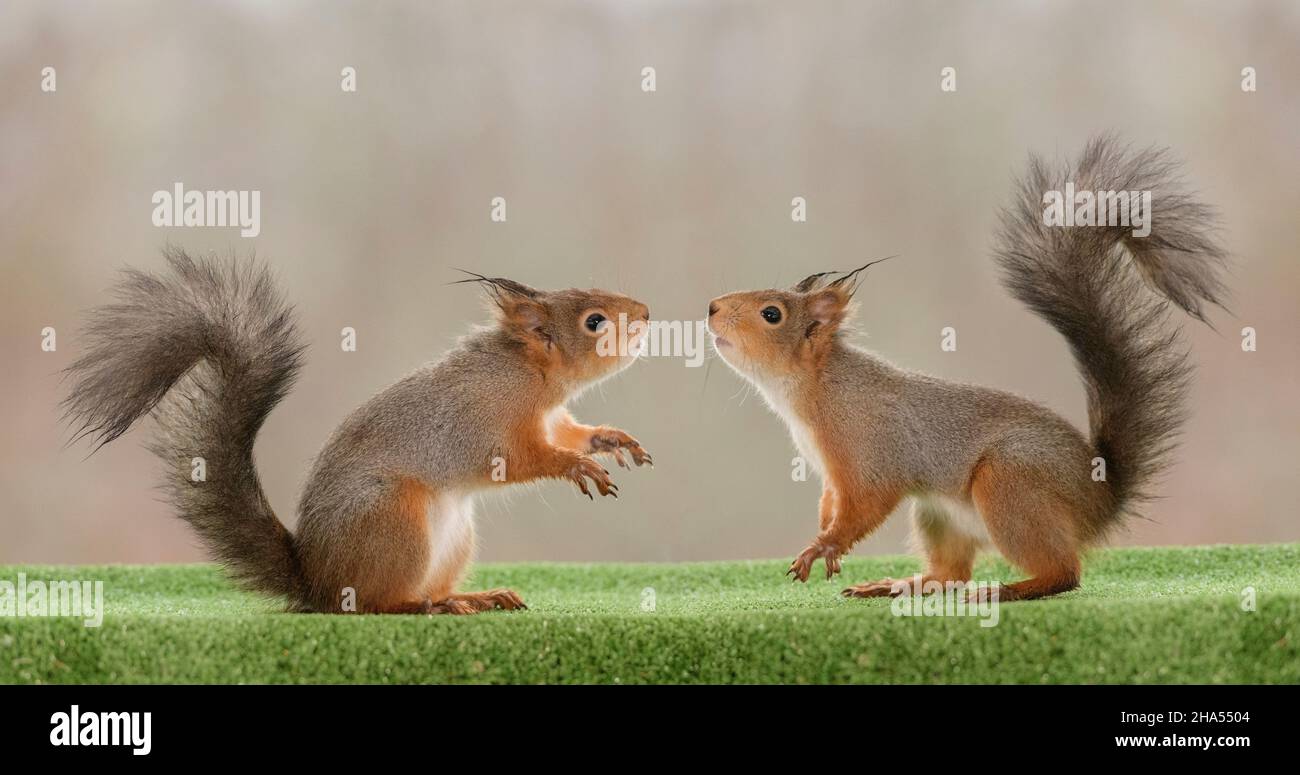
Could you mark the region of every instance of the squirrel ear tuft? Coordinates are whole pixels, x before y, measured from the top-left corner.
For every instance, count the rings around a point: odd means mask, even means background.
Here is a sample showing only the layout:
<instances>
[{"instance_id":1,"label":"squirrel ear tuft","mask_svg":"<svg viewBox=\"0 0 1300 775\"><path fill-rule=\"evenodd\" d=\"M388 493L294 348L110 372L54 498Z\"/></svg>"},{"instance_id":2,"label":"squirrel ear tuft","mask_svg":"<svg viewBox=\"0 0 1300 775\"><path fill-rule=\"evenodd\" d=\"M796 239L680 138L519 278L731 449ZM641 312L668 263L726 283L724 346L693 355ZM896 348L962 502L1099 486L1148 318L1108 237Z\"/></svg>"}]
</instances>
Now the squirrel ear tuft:
<instances>
[{"instance_id":1,"label":"squirrel ear tuft","mask_svg":"<svg viewBox=\"0 0 1300 775\"><path fill-rule=\"evenodd\" d=\"M809 297L807 309L813 321L806 330L809 337L819 333L833 332L848 318L849 306L861 281L862 274L868 267L897 256L890 256L868 263L833 280L821 290L815 292ZM821 275L814 275L799 284L801 286L808 282L813 286Z\"/></svg>"},{"instance_id":2,"label":"squirrel ear tuft","mask_svg":"<svg viewBox=\"0 0 1300 775\"><path fill-rule=\"evenodd\" d=\"M823 287L832 288L840 288L847 287L850 297L851 297L861 279L860 274L869 267L875 264L897 257L895 254L887 257L873 261L847 273L842 273L836 270L822 272L810 275L793 286L792 290L799 293L808 293L817 290L825 282L829 283ZM823 281L827 276L841 273L842 276L832 281Z\"/></svg>"},{"instance_id":3,"label":"squirrel ear tuft","mask_svg":"<svg viewBox=\"0 0 1300 775\"><path fill-rule=\"evenodd\" d=\"M533 299L537 299L542 295L541 291L509 279L498 277L494 278L461 269L456 270L471 276L461 280L454 281L450 284L457 284L473 282L478 283L495 298L504 295L513 295Z\"/></svg>"},{"instance_id":4,"label":"squirrel ear tuft","mask_svg":"<svg viewBox=\"0 0 1300 775\"><path fill-rule=\"evenodd\" d=\"M464 270L458 270L472 276L462 280L454 281L453 284L472 282L478 283L483 287L501 322L525 332L533 332L547 322L547 310L542 298L544 294L538 290L506 278L493 278Z\"/></svg>"},{"instance_id":5,"label":"squirrel ear tuft","mask_svg":"<svg viewBox=\"0 0 1300 775\"><path fill-rule=\"evenodd\" d=\"M834 270L813 274L805 278L793 286L792 291L800 293L806 293L815 289L819 284L822 278L837 273Z\"/></svg>"},{"instance_id":6,"label":"squirrel ear tuft","mask_svg":"<svg viewBox=\"0 0 1300 775\"><path fill-rule=\"evenodd\" d=\"M844 289L851 299L861 281L862 277L861 273L871 266L891 259L897 257L897 255L892 255L884 258L869 262L862 266L845 274L831 282L827 288Z\"/></svg>"}]
</instances>

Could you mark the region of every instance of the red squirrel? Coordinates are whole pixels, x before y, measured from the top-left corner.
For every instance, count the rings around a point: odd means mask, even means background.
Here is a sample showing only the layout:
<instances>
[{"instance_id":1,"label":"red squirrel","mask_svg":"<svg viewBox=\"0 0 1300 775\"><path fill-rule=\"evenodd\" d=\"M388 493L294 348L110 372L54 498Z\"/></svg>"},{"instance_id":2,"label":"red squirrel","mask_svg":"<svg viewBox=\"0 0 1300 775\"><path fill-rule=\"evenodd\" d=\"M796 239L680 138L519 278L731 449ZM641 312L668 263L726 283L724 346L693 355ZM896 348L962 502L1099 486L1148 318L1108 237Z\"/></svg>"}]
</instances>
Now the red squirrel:
<instances>
[{"instance_id":1,"label":"red squirrel","mask_svg":"<svg viewBox=\"0 0 1300 775\"><path fill-rule=\"evenodd\" d=\"M1154 478L1166 467L1186 412L1184 398L1192 372L1179 332L1168 319L1171 304L1205 323L1202 301L1221 306L1227 290L1219 277L1227 256L1214 238L1211 210L1178 189L1175 166L1164 151L1129 152L1110 137L1092 141L1074 166L1053 170L1033 156L1014 203L1002 216L996 255L1007 290L1066 338L1085 384L1090 428L1086 436L1046 407L1012 394L902 370L847 341L844 326L864 271L813 274L790 289L729 293L710 302L708 322L717 352L739 375L755 384L773 410L787 423L800 453L823 477L817 537L792 563L787 574L805 582L816 559L824 560L828 580L841 569L840 557L879 526L903 499L911 498L915 537L926 558L925 573L909 587L887 578L848 587L842 594L851 597L895 596L930 583L968 583L977 551L990 544L1030 576L997 590L999 601L1039 598L1075 589L1080 583L1080 550L1099 541L1147 498ZM1064 190L1071 181L1077 190L1152 192L1154 220L1149 236L1135 235L1128 225L1046 226L1043 206L1046 192Z\"/></svg>"},{"instance_id":2,"label":"red squirrel","mask_svg":"<svg viewBox=\"0 0 1300 775\"><path fill-rule=\"evenodd\" d=\"M243 587L284 599L293 611L454 614L525 607L514 590L457 591L475 550L473 510L475 493L500 486L549 478L570 481L591 499L591 490L617 497L617 487L593 454L609 454L624 468L653 462L635 438L616 428L579 424L564 403L633 363L649 315L647 305L620 294L601 290L538 290L504 278L473 277L487 292L495 323L467 334L449 353L386 388L343 420L316 459L300 500L298 524L292 534L280 523L263 493L254 462L254 441L265 418L292 386L305 350L288 307L265 266L192 257L168 248L165 274L128 270L117 290L118 301L92 312L87 333L88 349L68 370L72 385L64 407L80 432L102 445L120 436L145 414L152 413L159 426L149 448L165 463L163 486L180 518L189 523L211 553ZM620 354L597 353L597 340L622 320L631 348ZM205 460L206 478L196 481L191 472L194 458Z\"/></svg>"}]
</instances>

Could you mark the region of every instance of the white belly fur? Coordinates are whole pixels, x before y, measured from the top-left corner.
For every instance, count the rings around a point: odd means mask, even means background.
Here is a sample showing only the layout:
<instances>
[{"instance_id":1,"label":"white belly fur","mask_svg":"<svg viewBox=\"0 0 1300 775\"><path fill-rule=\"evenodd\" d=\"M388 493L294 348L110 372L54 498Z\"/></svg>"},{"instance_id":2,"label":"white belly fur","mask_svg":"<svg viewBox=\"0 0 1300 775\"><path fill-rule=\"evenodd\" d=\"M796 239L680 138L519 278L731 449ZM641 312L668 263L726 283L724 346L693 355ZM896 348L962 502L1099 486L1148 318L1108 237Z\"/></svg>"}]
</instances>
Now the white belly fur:
<instances>
[{"instance_id":1,"label":"white belly fur","mask_svg":"<svg viewBox=\"0 0 1300 775\"><path fill-rule=\"evenodd\" d=\"M543 421L544 430L547 440L553 443L555 426L556 427L558 422L564 415L566 411L565 406L561 405L553 409L544 416Z\"/></svg>"},{"instance_id":2,"label":"white belly fur","mask_svg":"<svg viewBox=\"0 0 1300 775\"><path fill-rule=\"evenodd\" d=\"M991 542L985 522L973 506L937 492L929 492L913 496L915 510L924 509L933 515L943 514L946 525L957 531L976 540L983 545L987 545Z\"/></svg>"},{"instance_id":3,"label":"white belly fur","mask_svg":"<svg viewBox=\"0 0 1300 775\"><path fill-rule=\"evenodd\" d=\"M436 580L447 575L446 566L448 562L456 561L464 550L465 543L473 540L474 531L473 518L473 497L458 493L440 493L430 501L426 511L426 523L429 546L429 561L426 572L425 584L421 588L426 588Z\"/></svg>"},{"instance_id":4,"label":"white belly fur","mask_svg":"<svg viewBox=\"0 0 1300 775\"><path fill-rule=\"evenodd\" d=\"M793 409L785 394L783 385L778 384L770 385L756 382L760 392L770 409L780 417L788 428L796 448L803 459L812 466L815 472L824 477L826 473L825 462L822 458L812 431Z\"/></svg>"}]
</instances>

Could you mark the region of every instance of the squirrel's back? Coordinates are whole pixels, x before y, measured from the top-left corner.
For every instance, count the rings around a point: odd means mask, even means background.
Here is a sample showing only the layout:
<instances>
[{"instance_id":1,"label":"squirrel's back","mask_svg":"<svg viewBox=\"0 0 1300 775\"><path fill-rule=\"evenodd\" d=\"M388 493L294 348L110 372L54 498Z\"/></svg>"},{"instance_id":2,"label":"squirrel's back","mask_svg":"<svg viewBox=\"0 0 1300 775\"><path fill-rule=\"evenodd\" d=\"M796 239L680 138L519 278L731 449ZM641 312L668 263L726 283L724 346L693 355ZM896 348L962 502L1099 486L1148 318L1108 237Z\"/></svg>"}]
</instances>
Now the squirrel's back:
<instances>
[{"instance_id":1,"label":"squirrel's back","mask_svg":"<svg viewBox=\"0 0 1300 775\"><path fill-rule=\"evenodd\" d=\"M374 492L374 487L358 486L388 479L411 477L445 483L447 487L468 486L491 470L493 456L499 455L511 421L529 416L525 406L538 392L539 374L513 366L518 360L506 357L510 342L491 329L482 329L469 334L439 360L422 366L378 393L351 412L332 433L314 462L299 504L300 519L355 513L355 503L341 509L334 501L342 496L353 500L359 492Z\"/></svg>"},{"instance_id":2,"label":"squirrel's back","mask_svg":"<svg viewBox=\"0 0 1300 775\"><path fill-rule=\"evenodd\" d=\"M1056 459L1078 460L1091 457L1091 445L1079 430L1043 404L1010 392L976 384L953 381L897 367L848 342L839 341L827 361L822 387L830 398L822 415L835 418L830 422L857 449L870 450L876 470L893 467L898 478L913 481L918 489L932 488L954 497L964 497L970 474L986 449L995 448L1029 466ZM1086 486L1086 468L1080 466L1073 476L1061 470L1061 479L1075 488Z\"/></svg>"}]
</instances>

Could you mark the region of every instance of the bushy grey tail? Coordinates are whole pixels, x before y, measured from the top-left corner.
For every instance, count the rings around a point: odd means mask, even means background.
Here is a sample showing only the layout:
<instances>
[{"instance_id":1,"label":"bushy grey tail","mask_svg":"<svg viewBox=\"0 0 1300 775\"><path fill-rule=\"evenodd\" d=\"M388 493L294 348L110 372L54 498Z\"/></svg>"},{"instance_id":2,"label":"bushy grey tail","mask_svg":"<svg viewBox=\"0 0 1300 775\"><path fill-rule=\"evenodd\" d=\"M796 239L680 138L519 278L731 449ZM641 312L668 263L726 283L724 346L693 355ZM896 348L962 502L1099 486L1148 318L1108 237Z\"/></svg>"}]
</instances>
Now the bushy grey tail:
<instances>
[{"instance_id":1,"label":"bushy grey tail","mask_svg":"<svg viewBox=\"0 0 1300 775\"><path fill-rule=\"evenodd\" d=\"M270 411L290 389L300 365L302 350L290 308L282 299L268 270L249 262L194 259L176 248L163 251L170 270L160 276L130 269L116 289L116 302L93 311L85 332L86 352L67 369L72 386L63 406L79 437L88 436L97 448L121 435L146 413L153 413L159 428L149 447L165 464L163 486L179 516L194 528L209 551L244 587L297 600L300 574L292 535L281 525L264 496L253 460L254 439Z\"/></svg>"},{"instance_id":2,"label":"bushy grey tail","mask_svg":"<svg viewBox=\"0 0 1300 775\"><path fill-rule=\"evenodd\" d=\"M1186 415L1185 396L1192 370L1177 326L1170 319L1170 303L1205 323L1202 301L1222 306L1227 292L1220 278L1227 256L1214 238L1215 212L1182 191L1176 165L1165 150L1132 151L1108 136L1092 140L1074 165L1052 168L1032 156L1026 176L1018 182L1014 204L1003 212L996 254L1007 289L1064 336L1081 371L1087 391L1092 443L1104 461L1112 499L1096 516L1095 532L1103 533L1150 496L1153 481L1167 465ZM1044 193L1064 190L1069 180L1077 191L1152 191L1151 230L1146 237L1134 236L1134 226L1047 226L1044 221Z\"/></svg>"}]
</instances>

